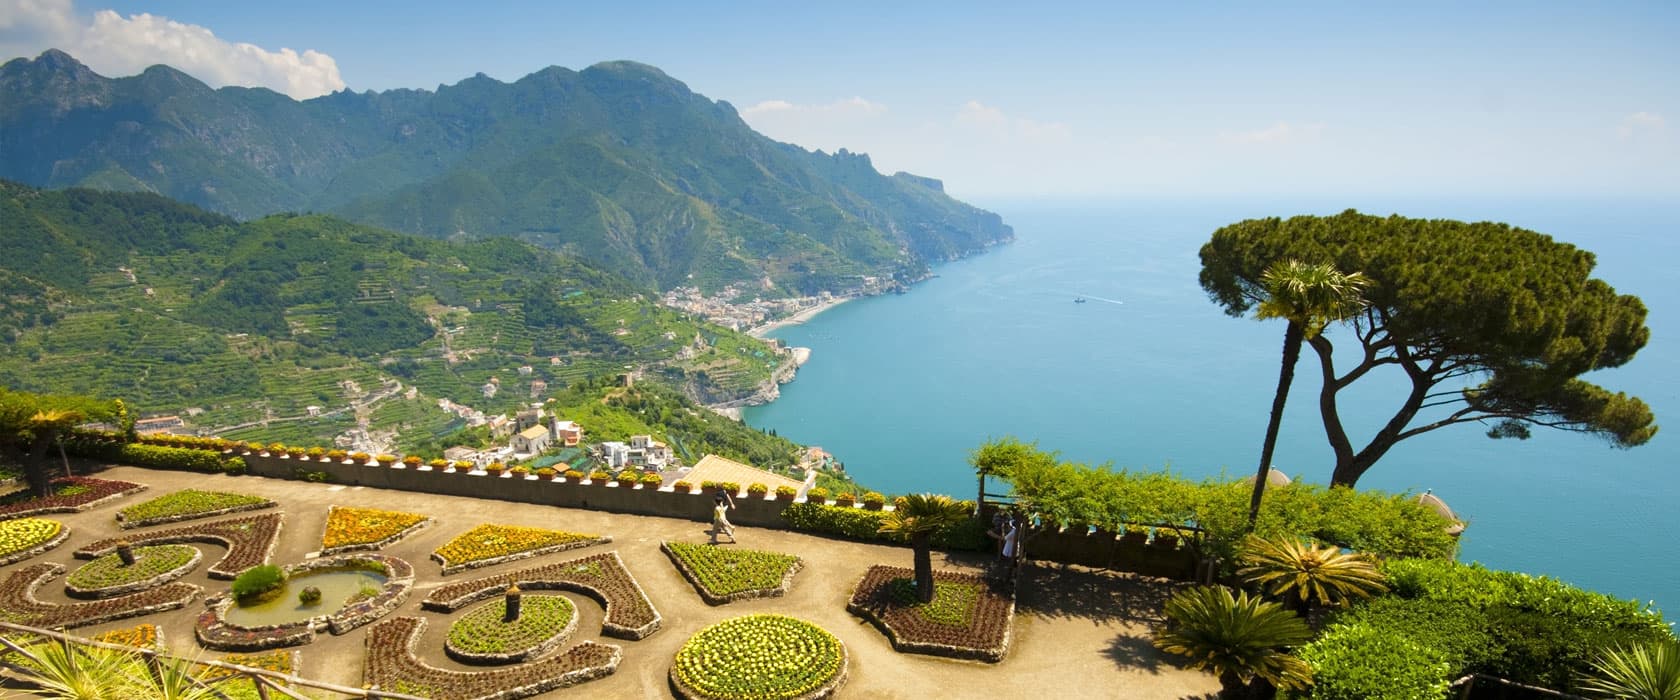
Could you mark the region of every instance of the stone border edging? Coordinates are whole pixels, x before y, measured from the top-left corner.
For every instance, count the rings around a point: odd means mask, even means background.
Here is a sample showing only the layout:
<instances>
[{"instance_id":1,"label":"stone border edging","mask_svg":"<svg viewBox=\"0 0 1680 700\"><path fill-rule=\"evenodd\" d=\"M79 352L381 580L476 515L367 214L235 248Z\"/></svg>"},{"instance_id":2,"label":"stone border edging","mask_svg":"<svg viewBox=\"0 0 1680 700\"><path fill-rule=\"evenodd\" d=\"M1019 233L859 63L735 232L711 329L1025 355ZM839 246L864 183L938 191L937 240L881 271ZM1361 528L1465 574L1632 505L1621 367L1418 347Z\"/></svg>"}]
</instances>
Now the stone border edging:
<instances>
[{"instance_id":1,"label":"stone border edging","mask_svg":"<svg viewBox=\"0 0 1680 700\"><path fill-rule=\"evenodd\" d=\"M41 563L13 571L0 585L0 608L9 613L9 620L36 627L81 627L185 607L203 591L199 586L182 582L175 582L124 596L67 604L42 602L33 593L47 581L65 572L65 566L55 563ZM158 602L131 607L119 607L122 603L157 597Z\"/></svg>"},{"instance_id":2,"label":"stone border edging","mask_svg":"<svg viewBox=\"0 0 1680 700\"><path fill-rule=\"evenodd\" d=\"M355 570L354 564L371 560L386 566L387 579L378 596L346 605L335 611L296 622L252 627L240 626L226 621L225 613L235 603L231 595L220 595L206 601L209 609L200 615L195 625L195 634L201 645L216 651L249 652L305 644L313 641L319 631L341 635L390 613L405 603L413 585L413 567L402 559L378 554L347 554L285 566L287 578L296 573L320 570Z\"/></svg>"},{"instance_id":3,"label":"stone border edging","mask_svg":"<svg viewBox=\"0 0 1680 700\"><path fill-rule=\"evenodd\" d=\"M92 599L107 598L144 590L182 578L193 571L203 558L203 552L196 547L181 545L153 545L157 546L178 546L185 547L193 552L189 560L183 564L146 579L99 588L82 588L74 585L66 578L65 587L66 595L73 598ZM82 566L89 566L98 560L97 558ZM111 553L103 556L113 556Z\"/></svg>"},{"instance_id":4,"label":"stone border edging","mask_svg":"<svg viewBox=\"0 0 1680 700\"><path fill-rule=\"evenodd\" d=\"M121 529L130 529L175 523L198 519L217 517L234 513L265 509L278 506L277 502L269 500L262 502L233 506L211 511L162 516L134 521L125 520L120 511L115 515Z\"/></svg>"},{"instance_id":5,"label":"stone border edging","mask_svg":"<svg viewBox=\"0 0 1680 700\"><path fill-rule=\"evenodd\" d=\"M1013 637L1013 621L1015 610L1015 600L1012 592L1007 607L1002 638L995 647L967 647L915 640L893 627L891 622L872 608L859 602L859 597L865 593L862 588L879 569L901 572L912 578L914 574L912 570L880 565L870 567L860 580L846 606L848 612L869 621L887 636L895 651L917 653L956 659L976 660L991 663L1001 662L1006 656ZM981 577L964 574L955 574L963 577L980 579ZM977 585L990 586L985 581L981 580ZM949 572L935 571L936 579L940 574Z\"/></svg>"},{"instance_id":6,"label":"stone border edging","mask_svg":"<svg viewBox=\"0 0 1680 700\"><path fill-rule=\"evenodd\" d=\"M7 565L23 561L56 548L68 540L72 528L59 521L54 520L50 522L58 523L60 527L57 534L32 548L18 551L0 558L0 566Z\"/></svg>"},{"instance_id":7,"label":"stone border edging","mask_svg":"<svg viewBox=\"0 0 1680 700\"><path fill-rule=\"evenodd\" d=\"M671 550L668 542L662 542L660 548L708 605L717 606L748 599L782 597L790 590L793 578L803 567L803 559L796 556L793 562L784 574L780 583L776 587L749 589L720 596L713 593L701 583L697 575L685 561Z\"/></svg>"},{"instance_id":8,"label":"stone border edging","mask_svg":"<svg viewBox=\"0 0 1680 700\"><path fill-rule=\"evenodd\" d=\"M478 653L466 651L455 646L449 636L445 636L445 651L447 656L462 663L471 664L509 664L543 656L567 641L576 630L580 613L572 603L572 613L566 624L558 631L539 643L527 648L510 652L498 653ZM497 603L491 600L482 605L493 605Z\"/></svg>"},{"instance_id":9,"label":"stone border edging","mask_svg":"<svg viewBox=\"0 0 1680 700\"><path fill-rule=\"evenodd\" d=\"M328 548L322 548L318 553L323 556L362 551L376 551L397 542L434 522L434 518L426 515L423 519L385 538L374 542L349 544ZM333 511L340 506L330 506L326 522L323 526L322 541L325 542L326 528L330 525Z\"/></svg>"},{"instance_id":10,"label":"stone border edging","mask_svg":"<svg viewBox=\"0 0 1680 700\"><path fill-rule=\"evenodd\" d=\"M442 677L453 681L496 680L489 684L495 691L479 695L463 696L457 700L514 700L604 677L615 672L622 661L622 647L588 641L582 642L564 653L527 664L488 671L466 672L438 668L426 664L418 658L415 648L428 622L421 617L399 617L381 623L370 629L365 641L364 680L376 688L379 680L388 679L395 683L410 679L404 676L424 674ZM574 670L552 675L546 672L546 666L562 666L571 656L587 654L596 650L606 650L606 663L599 665L586 665ZM372 647L383 644L392 636L403 636L401 657L390 659ZM506 679L530 680L520 685L508 686Z\"/></svg>"},{"instance_id":11,"label":"stone border edging","mask_svg":"<svg viewBox=\"0 0 1680 700\"><path fill-rule=\"evenodd\" d=\"M591 539L575 541L486 559L474 560L452 565L443 557L435 551L429 557L443 566L439 576L446 576L456 573L534 557L613 542L613 538L609 534Z\"/></svg>"},{"instance_id":12,"label":"stone border edging","mask_svg":"<svg viewBox=\"0 0 1680 700\"><path fill-rule=\"evenodd\" d=\"M832 697L844 685L849 675L849 649L844 642L831 632L822 630L835 638L840 647L841 661L839 668L833 677L821 686L809 692L786 700L825 700ZM667 674L669 684L675 695L683 700L715 700L715 696L708 695L691 688L681 681L676 672L675 657L671 669ZM816 628L823 629L808 621L804 621Z\"/></svg>"},{"instance_id":13,"label":"stone border edging","mask_svg":"<svg viewBox=\"0 0 1680 700\"><path fill-rule=\"evenodd\" d=\"M524 590L569 590L586 595L602 605L606 613L603 620L603 634L623 639L640 640L658 631L662 625L662 616L623 562L619 552L613 551L538 567L452 584L434 589L420 604L423 609L441 612L452 612L468 604L502 594L508 583L514 583ZM608 594L591 585L553 576L551 572L595 557L610 558L617 573L622 574L632 590L648 609L650 620L635 627L613 621L616 604ZM472 586L452 598L443 598L439 595L450 586Z\"/></svg>"},{"instance_id":14,"label":"stone border edging","mask_svg":"<svg viewBox=\"0 0 1680 700\"><path fill-rule=\"evenodd\" d=\"M47 506L26 510L10 512L0 515L0 520L8 520L45 514L66 513L78 513L86 511L122 497L149 489L148 485L107 479L99 479L108 482L129 484L129 488L123 489L99 498L74 505Z\"/></svg>"},{"instance_id":15,"label":"stone border edging","mask_svg":"<svg viewBox=\"0 0 1680 700\"><path fill-rule=\"evenodd\" d=\"M151 543L164 544L207 543L227 548L228 552L207 570L207 575L213 579L232 580L247 567L270 561L277 546L284 521L284 512L275 512L172 529L139 533L126 537L134 545ZM272 522L272 531L256 563L236 570L223 568L235 554L251 555L251 545L233 539L217 530L248 525L266 526ZM73 556L82 559L91 559L108 554L115 549L115 543L124 538L110 538L85 545L77 549Z\"/></svg>"}]
</instances>

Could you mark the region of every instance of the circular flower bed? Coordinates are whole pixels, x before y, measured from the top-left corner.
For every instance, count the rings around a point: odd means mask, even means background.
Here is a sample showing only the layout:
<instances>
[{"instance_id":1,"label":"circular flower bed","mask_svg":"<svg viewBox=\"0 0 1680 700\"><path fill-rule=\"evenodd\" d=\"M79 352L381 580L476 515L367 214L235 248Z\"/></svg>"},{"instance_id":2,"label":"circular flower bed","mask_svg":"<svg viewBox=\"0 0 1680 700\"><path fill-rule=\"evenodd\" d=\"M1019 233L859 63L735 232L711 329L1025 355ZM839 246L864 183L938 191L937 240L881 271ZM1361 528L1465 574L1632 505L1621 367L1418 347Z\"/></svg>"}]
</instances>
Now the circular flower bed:
<instances>
[{"instance_id":1,"label":"circular flower bed","mask_svg":"<svg viewBox=\"0 0 1680 700\"><path fill-rule=\"evenodd\" d=\"M151 587L177 579L189 573L198 563L202 555L196 547L170 544L132 548L136 563L126 566L118 554L114 553L100 557L82 566L66 578L66 593L79 597L107 597Z\"/></svg>"},{"instance_id":2,"label":"circular flower bed","mask_svg":"<svg viewBox=\"0 0 1680 700\"><path fill-rule=\"evenodd\" d=\"M575 607L569 600L561 596L524 594L522 598L519 620L505 622L506 598L487 602L471 610L450 626L445 651L456 660L472 663L511 663L538 656L560 644L575 630L577 619Z\"/></svg>"},{"instance_id":3,"label":"circular flower bed","mask_svg":"<svg viewBox=\"0 0 1680 700\"><path fill-rule=\"evenodd\" d=\"M0 565L16 562L46 551L62 543L67 538L68 530L57 521L39 518L24 518L10 521L0 521Z\"/></svg>"},{"instance_id":4,"label":"circular flower bed","mask_svg":"<svg viewBox=\"0 0 1680 700\"><path fill-rule=\"evenodd\" d=\"M845 680L847 654L844 645L831 633L803 620L777 615L751 615L725 620L704 629L686 641L676 656L669 677L679 696L693 700L807 700L830 697Z\"/></svg>"}]
</instances>

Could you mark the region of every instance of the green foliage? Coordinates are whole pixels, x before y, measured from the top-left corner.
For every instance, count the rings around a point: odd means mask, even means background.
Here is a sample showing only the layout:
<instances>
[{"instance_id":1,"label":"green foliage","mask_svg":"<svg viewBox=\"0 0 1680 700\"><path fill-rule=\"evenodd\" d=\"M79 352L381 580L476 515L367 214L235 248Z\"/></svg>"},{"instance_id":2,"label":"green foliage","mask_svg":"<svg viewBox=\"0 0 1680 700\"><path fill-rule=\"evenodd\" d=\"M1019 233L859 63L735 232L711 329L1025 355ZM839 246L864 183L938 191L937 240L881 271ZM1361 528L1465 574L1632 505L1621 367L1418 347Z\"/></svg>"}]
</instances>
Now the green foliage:
<instances>
[{"instance_id":1,"label":"green foliage","mask_svg":"<svg viewBox=\"0 0 1680 700\"><path fill-rule=\"evenodd\" d=\"M591 441L627 441L631 435L650 434L673 445L690 464L707 454L714 454L765 468L788 467L797 463L798 445L786 439L766 434L700 406L674 390L643 382L631 388L618 387L611 378L604 377L573 384L555 395L549 405L552 410L587 427Z\"/></svg>"},{"instance_id":2,"label":"green foliage","mask_svg":"<svg viewBox=\"0 0 1680 700\"><path fill-rule=\"evenodd\" d=\"M934 599L928 603L922 603L917 594L915 581L910 578L895 578L887 584L888 594L895 604L912 609L924 619L932 623L957 627L966 627L972 624L974 610L981 593L981 585L963 581L936 581Z\"/></svg>"},{"instance_id":3,"label":"green foliage","mask_svg":"<svg viewBox=\"0 0 1680 700\"><path fill-rule=\"evenodd\" d=\"M903 542L899 535L879 532L889 513L882 511L874 511L798 502L787 505L781 513L782 518L795 530L865 541ZM983 551L990 546L984 534L984 525L973 519L964 519L934 532L930 542L935 548Z\"/></svg>"},{"instance_id":4,"label":"green foliage","mask_svg":"<svg viewBox=\"0 0 1680 700\"><path fill-rule=\"evenodd\" d=\"M778 615L752 615L728 619L701 630L683 644L672 665L672 674L680 684L694 691L682 695L712 700L789 700L813 693L838 676L843 670L845 651L839 640L830 633L806 621Z\"/></svg>"},{"instance_id":5,"label":"green foliage","mask_svg":"<svg viewBox=\"0 0 1680 700\"><path fill-rule=\"evenodd\" d=\"M1270 595L1305 605L1342 605L1350 600L1366 598L1386 591L1382 575L1368 555L1344 552L1336 546L1315 546L1291 539L1267 540L1251 537L1244 545L1242 567L1238 572L1248 583L1262 588Z\"/></svg>"},{"instance_id":6,"label":"green foliage","mask_svg":"<svg viewBox=\"0 0 1680 700\"><path fill-rule=\"evenodd\" d=\"M210 492L189 489L175 492L123 508L119 513L122 520L129 522L141 522L164 518L196 515L234 508L274 504L270 500L261 497L223 492Z\"/></svg>"},{"instance_id":7,"label":"green foliage","mask_svg":"<svg viewBox=\"0 0 1680 700\"><path fill-rule=\"evenodd\" d=\"M709 545L670 541L663 544L666 550L688 568L704 589L714 597L721 597L752 590L767 590L779 588L788 571L800 561L798 556L755 550L727 549Z\"/></svg>"},{"instance_id":8,"label":"green foliage","mask_svg":"<svg viewBox=\"0 0 1680 700\"><path fill-rule=\"evenodd\" d=\"M485 655L498 654L514 654L534 648L566 630L575 618L575 607L568 599L557 595L526 595L521 596L519 619L510 622L506 620L506 598L501 597L483 604L469 611L451 624L448 633L448 643L453 648L473 654Z\"/></svg>"},{"instance_id":9,"label":"green foliage","mask_svg":"<svg viewBox=\"0 0 1680 700\"><path fill-rule=\"evenodd\" d=\"M135 565L124 565L117 553L107 554L79 567L67 577L66 583L84 589L99 589L142 581L173 571L188 564L198 553L197 548L187 545L164 544L164 545L134 547Z\"/></svg>"},{"instance_id":10,"label":"green foliage","mask_svg":"<svg viewBox=\"0 0 1680 700\"><path fill-rule=\"evenodd\" d=\"M1603 650L1593 662L1591 671L1582 681L1581 686L1587 692L1607 697L1634 700L1680 700L1680 644L1669 642L1626 647L1617 647Z\"/></svg>"},{"instance_id":11,"label":"green foliage","mask_svg":"<svg viewBox=\"0 0 1680 700\"><path fill-rule=\"evenodd\" d=\"M1154 631L1154 645L1166 653L1187 657L1190 668L1207 669L1221 677L1222 685L1229 689L1236 681L1245 684L1258 677L1282 690L1303 687L1311 682L1312 668L1286 651L1312 640L1312 631L1302 619L1280 605L1221 586L1201 586L1180 591L1168 600L1164 608L1166 623Z\"/></svg>"},{"instance_id":12,"label":"green foliage","mask_svg":"<svg viewBox=\"0 0 1680 700\"><path fill-rule=\"evenodd\" d=\"M235 598L242 601L258 599L280 589L284 584L286 579L284 571L279 566L266 564L252 567L239 574L231 584L231 591Z\"/></svg>"},{"instance_id":13,"label":"green foliage","mask_svg":"<svg viewBox=\"0 0 1680 700\"><path fill-rule=\"evenodd\" d=\"M317 604L322 600L322 593L318 587L312 586L305 586L298 594L298 601L305 606Z\"/></svg>"},{"instance_id":14,"label":"green foliage","mask_svg":"<svg viewBox=\"0 0 1680 700\"><path fill-rule=\"evenodd\" d=\"M1452 666L1438 650L1403 636L1395 636L1380 628L1364 625L1337 625L1300 651L1300 657L1314 668L1312 688L1284 697L1319 700L1443 700L1448 697L1448 687L1456 677L1451 675Z\"/></svg>"}]
</instances>

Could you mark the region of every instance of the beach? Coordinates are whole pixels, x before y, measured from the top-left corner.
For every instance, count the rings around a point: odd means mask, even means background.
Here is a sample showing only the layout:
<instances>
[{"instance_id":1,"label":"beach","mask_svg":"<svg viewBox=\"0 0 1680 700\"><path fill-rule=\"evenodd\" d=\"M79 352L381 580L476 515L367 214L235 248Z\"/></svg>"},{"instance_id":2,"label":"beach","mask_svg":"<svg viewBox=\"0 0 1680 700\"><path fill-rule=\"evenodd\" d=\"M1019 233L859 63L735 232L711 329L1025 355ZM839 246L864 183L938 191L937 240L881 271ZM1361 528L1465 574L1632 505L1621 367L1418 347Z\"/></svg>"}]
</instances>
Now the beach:
<instances>
[{"instance_id":1,"label":"beach","mask_svg":"<svg viewBox=\"0 0 1680 700\"><path fill-rule=\"evenodd\" d=\"M831 299L803 309L789 316L762 324L746 331L748 335L759 338L765 338L769 333L786 326L800 325L822 313L855 298L850 296L838 296Z\"/></svg>"}]
</instances>

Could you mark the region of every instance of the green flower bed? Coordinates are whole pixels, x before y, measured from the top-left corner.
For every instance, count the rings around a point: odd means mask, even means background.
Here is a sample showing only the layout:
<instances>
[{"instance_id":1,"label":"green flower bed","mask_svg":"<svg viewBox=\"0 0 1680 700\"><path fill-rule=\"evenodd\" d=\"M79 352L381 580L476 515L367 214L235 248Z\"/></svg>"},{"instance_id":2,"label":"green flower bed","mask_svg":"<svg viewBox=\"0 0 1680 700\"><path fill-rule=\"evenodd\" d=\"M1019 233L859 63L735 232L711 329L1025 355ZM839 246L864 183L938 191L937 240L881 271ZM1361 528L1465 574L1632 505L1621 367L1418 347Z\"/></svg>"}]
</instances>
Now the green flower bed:
<instances>
[{"instance_id":1,"label":"green flower bed","mask_svg":"<svg viewBox=\"0 0 1680 700\"><path fill-rule=\"evenodd\" d=\"M127 507L118 512L117 519L127 527L136 527L151 523L187 519L235 511L272 507L275 503L265 498L234 493L210 492L187 489L162 496Z\"/></svg>"},{"instance_id":2,"label":"green flower bed","mask_svg":"<svg viewBox=\"0 0 1680 700\"><path fill-rule=\"evenodd\" d=\"M136 563L124 566L118 554L114 553L100 557L80 567L66 579L67 585L84 590L94 590L110 588L138 582L164 575L193 563L200 554L195 547L184 545L160 545L132 548Z\"/></svg>"},{"instance_id":3,"label":"green flower bed","mask_svg":"<svg viewBox=\"0 0 1680 700\"><path fill-rule=\"evenodd\" d=\"M512 622L505 621L506 599L499 598L478 606L453 623L449 628L446 647L450 654L468 660L480 660L484 657L506 657L506 661L517 661L558 644L575 626L576 612L574 605L563 596L523 594L520 609L520 618Z\"/></svg>"},{"instance_id":4,"label":"green flower bed","mask_svg":"<svg viewBox=\"0 0 1680 700\"><path fill-rule=\"evenodd\" d=\"M9 556L35 548L53 539L63 530L62 524L53 520L37 518L25 518L0 522L0 561Z\"/></svg>"},{"instance_id":5,"label":"green flower bed","mask_svg":"<svg viewBox=\"0 0 1680 700\"><path fill-rule=\"evenodd\" d=\"M972 623L974 610L981 594L982 585L960 581L936 581L934 600L930 603L922 604L918 598L914 581L909 578L895 578L886 585L888 593L896 604L912 609L925 620L938 624L965 627Z\"/></svg>"},{"instance_id":6,"label":"green flower bed","mask_svg":"<svg viewBox=\"0 0 1680 700\"><path fill-rule=\"evenodd\" d=\"M752 615L729 619L703 629L684 643L675 658L670 677L681 695L692 700L781 700L805 696L822 697L833 691L844 679L848 654L836 636L808 622L780 615Z\"/></svg>"},{"instance_id":7,"label":"green flower bed","mask_svg":"<svg viewBox=\"0 0 1680 700\"><path fill-rule=\"evenodd\" d=\"M736 549L682 542L665 542L662 547L710 604L716 604L740 597L753 597L747 594L774 596L782 593L801 564L800 557L772 552Z\"/></svg>"}]
</instances>

